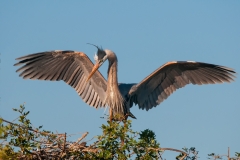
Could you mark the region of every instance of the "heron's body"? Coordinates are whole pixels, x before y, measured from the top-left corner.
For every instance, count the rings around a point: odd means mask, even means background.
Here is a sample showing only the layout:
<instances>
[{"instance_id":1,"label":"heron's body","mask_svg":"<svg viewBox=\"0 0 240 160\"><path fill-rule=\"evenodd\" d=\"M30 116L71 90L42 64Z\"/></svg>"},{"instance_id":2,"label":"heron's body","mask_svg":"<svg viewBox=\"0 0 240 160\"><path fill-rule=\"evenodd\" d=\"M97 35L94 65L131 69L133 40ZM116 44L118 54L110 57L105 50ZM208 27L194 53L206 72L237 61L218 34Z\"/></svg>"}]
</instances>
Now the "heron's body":
<instances>
[{"instance_id":1,"label":"heron's body","mask_svg":"<svg viewBox=\"0 0 240 160\"><path fill-rule=\"evenodd\" d=\"M95 57L96 64L94 65L88 57L83 52L69 51L54 51L32 54L18 58L19 62L16 65L26 64L17 70L21 72L20 76L24 78L57 81L62 80L74 88L86 103L96 108L101 107L110 107L110 115L121 115L124 119L128 116L135 118L130 111L130 109L135 103L142 109L148 110L158 105L175 91L176 89L181 88L190 83L199 85L204 84L213 84L233 81L235 72L231 69L226 67L212 64L190 61L175 61L169 62L160 67L144 79L139 83L127 84L118 84L117 71L118 63L116 54L110 50L103 50L98 48L97 54ZM98 69L107 59L109 61L108 74L107 80L102 76Z\"/></svg>"}]
</instances>

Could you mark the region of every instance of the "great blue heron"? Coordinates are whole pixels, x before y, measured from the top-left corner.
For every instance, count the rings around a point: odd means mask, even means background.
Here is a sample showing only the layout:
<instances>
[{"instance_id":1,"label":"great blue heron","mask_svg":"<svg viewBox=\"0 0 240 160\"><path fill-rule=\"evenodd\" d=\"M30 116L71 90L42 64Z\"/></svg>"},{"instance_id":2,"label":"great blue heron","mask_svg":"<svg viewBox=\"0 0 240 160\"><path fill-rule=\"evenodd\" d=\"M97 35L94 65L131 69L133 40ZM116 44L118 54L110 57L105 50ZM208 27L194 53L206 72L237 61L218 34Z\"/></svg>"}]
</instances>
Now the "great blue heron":
<instances>
[{"instance_id":1,"label":"great blue heron","mask_svg":"<svg viewBox=\"0 0 240 160\"><path fill-rule=\"evenodd\" d=\"M130 109L133 105L133 103L138 105L140 109L149 110L158 105L169 96L177 89L181 88L190 83L199 85L220 83L233 81L235 72L234 70L226 67L212 64L190 61L173 61L166 63L157 69L139 83L128 84L118 83L117 72L117 68L118 62L116 54L112 51L107 49L103 50L96 46L98 50L94 58L96 62L95 66L90 60L87 55L82 52L72 51L62 51L58 50L38 53L28 55L15 59L19 61L15 66L25 64L17 70L24 79L35 79L55 81L63 80L64 81L76 90L79 95L87 104L96 108L101 107L109 107L110 121L112 116L121 115L122 119L128 116L135 118ZM107 81L97 69L107 60L109 61L108 72L108 76Z\"/></svg>"}]
</instances>

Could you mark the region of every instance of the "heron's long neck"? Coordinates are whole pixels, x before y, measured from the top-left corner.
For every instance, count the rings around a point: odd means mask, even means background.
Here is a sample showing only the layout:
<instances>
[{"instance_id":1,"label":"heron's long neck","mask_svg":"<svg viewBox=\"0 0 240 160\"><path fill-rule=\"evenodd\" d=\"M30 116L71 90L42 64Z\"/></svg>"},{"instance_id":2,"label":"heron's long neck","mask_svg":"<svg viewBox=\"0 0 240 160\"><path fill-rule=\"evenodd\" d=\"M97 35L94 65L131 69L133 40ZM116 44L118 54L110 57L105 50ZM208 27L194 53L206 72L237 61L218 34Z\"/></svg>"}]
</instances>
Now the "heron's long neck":
<instances>
[{"instance_id":1,"label":"heron's long neck","mask_svg":"<svg viewBox=\"0 0 240 160\"><path fill-rule=\"evenodd\" d=\"M108 58L109 62L108 72L107 89L107 97L106 99L108 106L112 108L114 114L118 113L122 115L124 115L125 111L124 104L124 99L121 94L118 86L117 69L117 58L115 54L114 53L110 53Z\"/></svg>"},{"instance_id":2,"label":"heron's long neck","mask_svg":"<svg viewBox=\"0 0 240 160\"><path fill-rule=\"evenodd\" d=\"M108 88L110 92L119 92L118 84L117 71L117 61L112 62L110 61L109 61L108 76L108 85L106 85L110 88Z\"/></svg>"},{"instance_id":3,"label":"heron's long neck","mask_svg":"<svg viewBox=\"0 0 240 160\"><path fill-rule=\"evenodd\" d=\"M118 86L117 71L117 61L112 61L114 62L109 61L108 76L107 95L108 93L107 101L108 105L112 108L114 108L114 112L118 112L119 113L124 114L124 107L123 109L124 104L124 100L121 94Z\"/></svg>"}]
</instances>

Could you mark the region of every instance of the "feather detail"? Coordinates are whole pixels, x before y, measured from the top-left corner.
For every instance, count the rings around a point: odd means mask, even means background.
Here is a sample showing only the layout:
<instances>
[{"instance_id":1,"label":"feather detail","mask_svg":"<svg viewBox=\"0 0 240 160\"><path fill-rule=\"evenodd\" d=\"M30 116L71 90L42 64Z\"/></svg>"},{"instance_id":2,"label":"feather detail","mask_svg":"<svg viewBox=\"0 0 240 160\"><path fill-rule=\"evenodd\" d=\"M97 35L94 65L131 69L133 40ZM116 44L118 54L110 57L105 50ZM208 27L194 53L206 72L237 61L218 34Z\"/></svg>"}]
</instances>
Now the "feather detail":
<instances>
[{"instance_id":1,"label":"feather detail","mask_svg":"<svg viewBox=\"0 0 240 160\"><path fill-rule=\"evenodd\" d=\"M96 61L98 61L98 57L96 53L95 52L94 59Z\"/></svg>"}]
</instances>

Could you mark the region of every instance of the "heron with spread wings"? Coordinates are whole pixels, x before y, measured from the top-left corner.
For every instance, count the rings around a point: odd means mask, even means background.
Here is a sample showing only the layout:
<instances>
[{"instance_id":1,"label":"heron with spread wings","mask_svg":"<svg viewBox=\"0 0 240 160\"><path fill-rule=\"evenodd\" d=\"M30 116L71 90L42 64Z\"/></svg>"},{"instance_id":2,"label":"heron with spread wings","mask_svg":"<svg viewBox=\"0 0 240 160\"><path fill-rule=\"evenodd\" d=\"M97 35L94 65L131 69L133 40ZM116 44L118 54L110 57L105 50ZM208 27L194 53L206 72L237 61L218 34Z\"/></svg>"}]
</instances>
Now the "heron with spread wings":
<instances>
[{"instance_id":1,"label":"heron with spread wings","mask_svg":"<svg viewBox=\"0 0 240 160\"><path fill-rule=\"evenodd\" d=\"M34 79L56 81L62 80L75 89L79 95L87 104L96 108L103 107L109 107L110 121L114 117L118 115L119 119L125 119L129 116L135 119L135 116L130 112L130 108L135 104L139 106L139 108L147 111L158 105L169 96L177 89L181 88L188 84L196 84L200 85L205 84L213 84L233 81L236 72L230 68L218 65L191 61L172 61L164 64L157 69L139 83L126 84L118 82L117 72L118 62L116 54L112 51L107 49L104 50L96 46L98 50L94 58L96 62L94 65L87 55L82 52L72 51L68 50L64 51L55 50L55 51L44 52L27 55L16 59L16 60L20 61L14 66L23 65L17 70L24 79ZM109 63L107 81L98 70L98 69L107 59Z\"/></svg>"}]
</instances>

